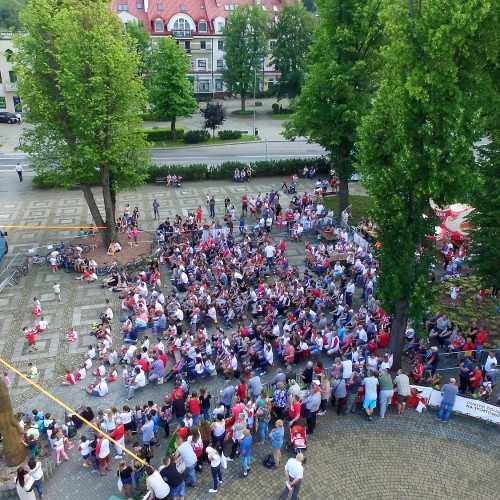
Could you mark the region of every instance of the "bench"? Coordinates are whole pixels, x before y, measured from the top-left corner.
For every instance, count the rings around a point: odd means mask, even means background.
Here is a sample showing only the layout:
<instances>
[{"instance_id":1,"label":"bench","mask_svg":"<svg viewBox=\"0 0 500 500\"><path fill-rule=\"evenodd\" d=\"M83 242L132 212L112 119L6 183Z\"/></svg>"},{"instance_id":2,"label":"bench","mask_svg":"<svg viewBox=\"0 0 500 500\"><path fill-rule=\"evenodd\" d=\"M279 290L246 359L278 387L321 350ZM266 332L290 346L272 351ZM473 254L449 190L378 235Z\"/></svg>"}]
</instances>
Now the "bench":
<instances>
[{"instance_id":1,"label":"bench","mask_svg":"<svg viewBox=\"0 0 500 500\"><path fill-rule=\"evenodd\" d=\"M243 135L248 135L249 131L245 130L246 131L240 130L238 132Z\"/></svg>"},{"instance_id":2,"label":"bench","mask_svg":"<svg viewBox=\"0 0 500 500\"><path fill-rule=\"evenodd\" d=\"M0 284L0 292L2 292L7 285L13 286L11 282L10 283L11 277L6 277Z\"/></svg>"},{"instance_id":3,"label":"bench","mask_svg":"<svg viewBox=\"0 0 500 500\"><path fill-rule=\"evenodd\" d=\"M164 184L167 182L167 177L157 177L156 176L155 183Z\"/></svg>"}]
</instances>

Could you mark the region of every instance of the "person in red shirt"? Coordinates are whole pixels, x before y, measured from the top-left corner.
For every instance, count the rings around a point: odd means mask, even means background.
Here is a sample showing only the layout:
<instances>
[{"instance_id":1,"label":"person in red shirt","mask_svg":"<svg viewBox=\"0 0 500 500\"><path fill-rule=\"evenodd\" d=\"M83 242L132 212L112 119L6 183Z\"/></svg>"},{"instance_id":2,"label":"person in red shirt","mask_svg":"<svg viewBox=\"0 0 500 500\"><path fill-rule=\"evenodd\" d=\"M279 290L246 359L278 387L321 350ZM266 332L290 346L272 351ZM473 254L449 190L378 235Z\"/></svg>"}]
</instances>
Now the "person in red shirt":
<instances>
[{"instance_id":1,"label":"person in red shirt","mask_svg":"<svg viewBox=\"0 0 500 500\"><path fill-rule=\"evenodd\" d=\"M158 357L162 362L164 366L165 370L167 366L167 359L165 354L164 354L162 350L158 351Z\"/></svg>"},{"instance_id":2,"label":"person in red shirt","mask_svg":"<svg viewBox=\"0 0 500 500\"><path fill-rule=\"evenodd\" d=\"M29 349L28 347L28 352L32 352L33 349L38 350L36 347L35 342L35 336L37 332L36 330L30 330L27 328L25 328L23 334L24 332L24 336L27 337Z\"/></svg>"},{"instance_id":3,"label":"person in red shirt","mask_svg":"<svg viewBox=\"0 0 500 500\"><path fill-rule=\"evenodd\" d=\"M193 425L197 427L199 423L199 419L201 412L200 401L198 395L196 391L193 391L191 395L187 400L188 411L191 415L193 419Z\"/></svg>"},{"instance_id":4,"label":"person in red shirt","mask_svg":"<svg viewBox=\"0 0 500 500\"><path fill-rule=\"evenodd\" d=\"M248 211L248 197L245 193L245 195L243 195L241 199L242 205L242 214L246 216Z\"/></svg>"},{"instance_id":5,"label":"person in red shirt","mask_svg":"<svg viewBox=\"0 0 500 500\"><path fill-rule=\"evenodd\" d=\"M488 335L487 331L483 329L482 329L477 333L475 341L475 348L478 353L481 352L484 347L485 342L487 341Z\"/></svg>"},{"instance_id":6,"label":"person in red shirt","mask_svg":"<svg viewBox=\"0 0 500 500\"><path fill-rule=\"evenodd\" d=\"M240 401L244 401L247 395L247 385L244 378L239 378L239 383L236 388L236 396L239 397Z\"/></svg>"},{"instance_id":7,"label":"person in red shirt","mask_svg":"<svg viewBox=\"0 0 500 500\"><path fill-rule=\"evenodd\" d=\"M76 384L76 380L74 375L70 370L66 370L66 374L62 383L64 385L74 385Z\"/></svg>"},{"instance_id":8,"label":"person in red shirt","mask_svg":"<svg viewBox=\"0 0 500 500\"><path fill-rule=\"evenodd\" d=\"M291 407L289 411L289 415L288 416L290 420L289 423L290 427L292 427L294 423L298 421L300 419L301 407L301 400L299 395L295 395L291 404Z\"/></svg>"},{"instance_id":9,"label":"person in red shirt","mask_svg":"<svg viewBox=\"0 0 500 500\"><path fill-rule=\"evenodd\" d=\"M189 434L189 430L184 421L181 421L175 432L177 432L178 435L182 437L184 441L187 440L188 434Z\"/></svg>"},{"instance_id":10,"label":"person in red shirt","mask_svg":"<svg viewBox=\"0 0 500 500\"><path fill-rule=\"evenodd\" d=\"M419 359L415 365L412 374L413 379L416 384L420 383L421 380L423 376L424 370L424 366L421 359Z\"/></svg>"},{"instance_id":11,"label":"person in red shirt","mask_svg":"<svg viewBox=\"0 0 500 500\"><path fill-rule=\"evenodd\" d=\"M480 365L475 365L474 370L470 373L469 384L468 382L469 388L470 393L475 393L481 383L482 379L482 371Z\"/></svg>"},{"instance_id":12,"label":"person in red shirt","mask_svg":"<svg viewBox=\"0 0 500 500\"><path fill-rule=\"evenodd\" d=\"M381 348L385 348L388 346L390 339L390 333L385 331L382 331L377 337L378 346Z\"/></svg>"},{"instance_id":13,"label":"person in red shirt","mask_svg":"<svg viewBox=\"0 0 500 500\"><path fill-rule=\"evenodd\" d=\"M116 441L120 445L115 444L116 454L115 459L121 458L123 454L123 449L118 445L125 447L125 441L124 437L125 433L125 429L124 425L121 420L122 419L117 419L116 422L117 427L114 429L110 435L110 437Z\"/></svg>"},{"instance_id":14,"label":"person in red shirt","mask_svg":"<svg viewBox=\"0 0 500 500\"><path fill-rule=\"evenodd\" d=\"M137 363L141 368L145 374L149 371L149 364L146 359L140 358ZM140 357L140 355L137 356Z\"/></svg>"},{"instance_id":15,"label":"person in red shirt","mask_svg":"<svg viewBox=\"0 0 500 500\"><path fill-rule=\"evenodd\" d=\"M291 367L294 362L295 356L295 349L293 345L292 344L288 344L284 352L284 359L287 365L287 367Z\"/></svg>"},{"instance_id":16,"label":"person in red shirt","mask_svg":"<svg viewBox=\"0 0 500 500\"><path fill-rule=\"evenodd\" d=\"M201 224L202 220L203 210L201 206L198 206L196 213L196 222L197 224Z\"/></svg>"},{"instance_id":17,"label":"person in red shirt","mask_svg":"<svg viewBox=\"0 0 500 500\"><path fill-rule=\"evenodd\" d=\"M367 342L366 347L370 354L371 353L377 353L379 349L379 347L376 339L374 337Z\"/></svg>"}]
</instances>

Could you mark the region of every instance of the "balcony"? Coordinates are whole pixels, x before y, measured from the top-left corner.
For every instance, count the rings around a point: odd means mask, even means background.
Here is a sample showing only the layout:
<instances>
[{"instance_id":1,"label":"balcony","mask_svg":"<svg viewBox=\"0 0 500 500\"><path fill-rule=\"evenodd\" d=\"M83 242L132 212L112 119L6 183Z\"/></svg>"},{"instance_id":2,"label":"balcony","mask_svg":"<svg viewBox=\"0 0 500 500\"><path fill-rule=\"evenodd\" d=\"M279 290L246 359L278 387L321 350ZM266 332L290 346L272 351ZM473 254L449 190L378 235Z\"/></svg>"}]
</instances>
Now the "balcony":
<instances>
[{"instance_id":1,"label":"balcony","mask_svg":"<svg viewBox=\"0 0 500 500\"><path fill-rule=\"evenodd\" d=\"M4 88L6 92L17 92L18 90L18 86L17 82L10 82L4 84Z\"/></svg>"},{"instance_id":2,"label":"balcony","mask_svg":"<svg viewBox=\"0 0 500 500\"><path fill-rule=\"evenodd\" d=\"M192 38L192 31L190 30L172 30L172 36L176 38Z\"/></svg>"}]
</instances>

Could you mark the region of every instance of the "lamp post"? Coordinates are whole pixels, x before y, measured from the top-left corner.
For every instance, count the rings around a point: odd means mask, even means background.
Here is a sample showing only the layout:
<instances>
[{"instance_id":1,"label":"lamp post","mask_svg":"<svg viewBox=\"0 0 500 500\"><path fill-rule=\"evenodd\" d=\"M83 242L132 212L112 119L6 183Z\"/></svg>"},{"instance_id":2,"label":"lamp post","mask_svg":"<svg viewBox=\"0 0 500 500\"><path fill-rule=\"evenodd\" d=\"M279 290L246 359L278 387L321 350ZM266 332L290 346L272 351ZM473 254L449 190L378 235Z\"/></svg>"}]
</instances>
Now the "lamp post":
<instances>
[{"instance_id":1,"label":"lamp post","mask_svg":"<svg viewBox=\"0 0 500 500\"><path fill-rule=\"evenodd\" d=\"M255 138L256 134L256 127L255 129L256 123L256 107L255 103L256 99L256 91L257 75L257 71L258 70L254 69L254 95L253 97L254 101L253 120L253 135Z\"/></svg>"}]
</instances>

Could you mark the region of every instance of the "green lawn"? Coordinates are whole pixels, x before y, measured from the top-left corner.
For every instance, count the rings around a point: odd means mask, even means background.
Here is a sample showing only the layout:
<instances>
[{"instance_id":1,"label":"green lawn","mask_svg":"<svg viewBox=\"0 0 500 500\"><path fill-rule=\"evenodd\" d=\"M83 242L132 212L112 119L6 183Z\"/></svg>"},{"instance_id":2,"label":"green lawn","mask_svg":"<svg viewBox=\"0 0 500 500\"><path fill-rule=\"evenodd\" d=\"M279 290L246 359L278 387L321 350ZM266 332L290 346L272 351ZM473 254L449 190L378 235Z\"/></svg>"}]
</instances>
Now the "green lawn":
<instances>
[{"instance_id":1,"label":"green lawn","mask_svg":"<svg viewBox=\"0 0 500 500\"><path fill-rule=\"evenodd\" d=\"M349 198L349 203L353 205L350 210L351 215L349 218L349 224L352 226L357 226L361 218L368 218L368 212L372 205L371 199L369 196L355 195L350 195ZM324 199L325 206L332 209L337 216L338 214L338 196L329 196Z\"/></svg>"},{"instance_id":2,"label":"green lawn","mask_svg":"<svg viewBox=\"0 0 500 500\"><path fill-rule=\"evenodd\" d=\"M200 146L230 143L239 142L248 142L259 141L261 140L259 136L246 135L236 139L223 140L217 137L213 139L211 138L207 141L202 142L195 144L188 144L182 140L170 141L161 141L153 143L153 147L179 148L189 146Z\"/></svg>"}]
</instances>

